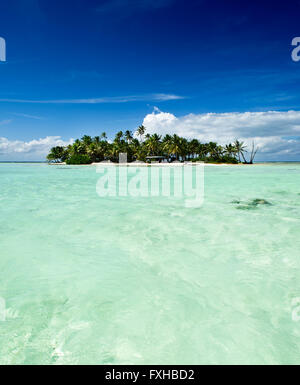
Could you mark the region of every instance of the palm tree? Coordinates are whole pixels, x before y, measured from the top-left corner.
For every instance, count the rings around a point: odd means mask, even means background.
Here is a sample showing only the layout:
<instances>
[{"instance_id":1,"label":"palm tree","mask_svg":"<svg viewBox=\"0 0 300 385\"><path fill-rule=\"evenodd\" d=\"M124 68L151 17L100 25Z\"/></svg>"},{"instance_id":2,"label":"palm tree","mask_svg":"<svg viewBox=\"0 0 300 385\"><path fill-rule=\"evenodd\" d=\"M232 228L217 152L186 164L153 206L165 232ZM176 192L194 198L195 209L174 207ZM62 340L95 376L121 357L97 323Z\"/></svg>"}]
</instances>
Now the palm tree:
<instances>
[{"instance_id":1,"label":"palm tree","mask_svg":"<svg viewBox=\"0 0 300 385\"><path fill-rule=\"evenodd\" d=\"M100 141L98 142L93 142L87 149L87 153L90 157L93 162L99 162L103 160L104 160L106 153L106 142Z\"/></svg>"},{"instance_id":2,"label":"palm tree","mask_svg":"<svg viewBox=\"0 0 300 385\"><path fill-rule=\"evenodd\" d=\"M58 146L51 148L50 152L47 157L48 160L51 161L57 162L66 160L65 157L66 152L64 147Z\"/></svg>"},{"instance_id":3,"label":"palm tree","mask_svg":"<svg viewBox=\"0 0 300 385\"><path fill-rule=\"evenodd\" d=\"M198 150L197 150L200 157L200 159L204 160L207 156L209 152L209 148L208 144L203 144L199 143L199 145Z\"/></svg>"},{"instance_id":4,"label":"palm tree","mask_svg":"<svg viewBox=\"0 0 300 385\"><path fill-rule=\"evenodd\" d=\"M123 133L124 132L120 131L115 135L115 139L114 141L118 143L120 143L123 137Z\"/></svg>"},{"instance_id":5,"label":"palm tree","mask_svg":"<svg viewBox=\"0 0 300 385\"><path fill-rule=\"evenodd\" d=\"M144 135L146 131L146 130L145 126L141 125L142 126L139 126L136 132L137 136L141 137L140 138L140 141L142 141Z\"/></svg>"},{"instance_id":6,"label":"palm tree","mask_svg":"<svg viewBox=\"0 0 300 385\"><path fill-rule=\"evenodd\" d=\"M130 158L132 158L132 160L141 160L145 161L146 159L147 154L147 150L144 145L140 143L138 139L134 138L130 144L128 149L129 149Z\"/></svg>"},{"instance_id":7,"label":"palm tree","mask_svg":"<svg viewBox=\"0 0 300 385\"><path fill-rule=\"evenodd\" d=\"M230 144L229 144L225 146L225 153L229 156L231 157L236 154L236 149L234 145Z\"/></svg>"},{"instance_id":8,"label":"palm tree","mask_svg":"<svg viewBox=\"0 0 300 385\"><path fill-rule=\"evenodd\" d=\"M77 138L72 146L72 148L71 152L74 153L81 154L85 154L86 150L87 147L85 146L83 142L82 142L78 139Z\"/></svg>"},{"instance_id":9,"label":"palm tree","mask_svg":"<svg viewBox=\"0 0 300 385\"><path fill-rule=\"evenodd\" d=\"M164 153L168 155L168 157L169 159L172 152L171 150L172 136L171 136L168 134L163 138L162 143L162 149Z\"/></svg>"},{"instance_id":10,"label":"palm tree","mask_svg":"<svg viewBox=\"0 0 300 385\"><path fill-rule=\"evenodd\" d=\"M85 135L84 135L81 140L82 142L85 146L89 146L92 142L92 140L91 136Z\"/></svg>"},{"instance_id":11,"label":"palm tree","mask_svg":"<svg viewBox=\"0 0 300 385\"><path fill-rule=\"evenodd\" d=\"M160 142L161 138L162 137L156 134L154 134L148 138L145 143L145 146L148 151L148 155L153 155L153 156L157 155L161 152L160 150L161 144Z\"/></svg>"},{"instance_id":12,"label":"palm tree","mask_svg":"<svg viewBox=\"0 0 300 385\"><path fill-rule=\"evenodd\" d=\"M164 143L171 142L172 138L172 136L168 134L166 134L162 141Z\"/></svg>"},{"instance_id":13,"label":"palm tree","mask_svg":"<svg viewBox=\"0 0 300 385\"><path fill-rule=\"evenodd\" d=\"M98 144L100 143L100 137L99 136L95 136L93 140L93 143Z\"/></svg>"},{"instance_id":14,"label":"palm tree","mask_svg":"<svg viewBox=\"0 0 300 385\"><path fill-rule=\"evenodd\" d=\"M101 139L103 140L107 140L107 136L105 132L104 131L101 135Z\"/></svg>"},{"instance_id":15,"label":"palm tree","mask_svg":"<svg viewBox=\"0 0 300 385\"><path fill-rule=\"evenodd\" d=\"M92 143L87 149L87 153L90 157L90 158L93 162L97 161L97 145L94 143Z\"/></svg>"},{"instance_id":16,"label":"palm tree","mask_svg":"<svg viewBox=\"0 0 300 385\"><path fill-rule=\"evenodd\" d=\"M185 138L180 137L179 140L179 155L180 155L182 160L186 160L185 159L188 154L188 140Z\"/></svg>"},{"instance_id":17,"label":"palm tree","mask_svg":"<svg viewBox=\"0 0 300 385\"><path fill-rule=\"evenodd\" d=\"M210 157L214 157L216 155L217 149L217 143L213 142L209 142L207 145L208 152L210 156Z\"/></svg>"},{"instance_id":18,"label":"palm tree","mask_svg":"<svg viewBox=\"0 0 300 385\"><path fill-rule=\"evenodd\" d=\"M196 155L199 148L199 144L200 144L198 140L196 139L194 139L190 141L187 146L189 154L187 154L193 158Z\"/></svg>"},{"instance_id":19,"label":"palm tree","mask_svg":"<svg viewBox=\"0 0 300 385\"><path fill-rule=\"evenodd\" d=\"M114 142L111 146L109 152L109 157L114 161L118 161L119 156L120 152L122 152L118 143L116 142Z\"/></svg>"},{"instance_id":20,"label":"palm tree","mask_svg":"<svg viewBox=\"0 0 300 385\"><path fill-rule=\"evenodd\" d=\"M168 146L168 151L170 155L175 155L176 160L178 160L180 154L182 150L182 144L180 140L180 137L175 134L174 134L171 139Z\"/></svg>"},{"instance_id":21,"label":"palm tree","mask_svg":"<svg viewBox=\"0 0 300 385\"><path fill-rule=\"evenodd\" d=\"M244 143L245 142L241 142L237 140L235 140L234 145L236 152L237 153L239 158L239 162L241 162L241 156L242 156L245 163L247 163L246 158L245 160L244 152L248 152L246 151L246 147Z\"/></svg>"},{"instance_id":22,"label":"palm tree","mask_svg":"<svg viewBox=\"0 0 300 385\"><path fill-rule=\"evenodd\" d=\"M125 133L125 138L128 144L130 144L133 138L132 133L131 131L127 130Z\"/></svg>"}]
</instances>

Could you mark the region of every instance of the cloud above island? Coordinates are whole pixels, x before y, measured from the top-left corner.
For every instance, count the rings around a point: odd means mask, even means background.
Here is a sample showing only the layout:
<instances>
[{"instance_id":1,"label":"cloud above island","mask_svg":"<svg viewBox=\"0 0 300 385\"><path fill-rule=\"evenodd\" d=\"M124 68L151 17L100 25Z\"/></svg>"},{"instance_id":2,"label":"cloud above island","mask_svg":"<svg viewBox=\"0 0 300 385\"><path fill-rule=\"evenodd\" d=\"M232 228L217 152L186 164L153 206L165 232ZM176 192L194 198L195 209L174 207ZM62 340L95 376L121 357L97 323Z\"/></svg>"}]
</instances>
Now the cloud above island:
<instances>
[{"instance_id":1,"label":"cloud above island","mask_svg":"<svg viewBox=\"0 0 300 385\"><path fill-rule=\"evenodd\" d=\"M173 114L161 111L156 108L152 114L146 115L143 123L149 134L156 132L162 135L175 133L188 138L196 138L203 142L215 141L221 144L226 144L240 138L249 145L254 141L259 147L259 151L258 158L265 160L300 160L300 111L277 111L255 112L245 112L190 114L181 117L177 117Z\"/></svg>"},{"instance_id":2,"label":"cloud above island","mask_svg":"<svg viewBox=\"0 0 300 385\"><path fill-rule=\"evenodd\" d=\"M70 144L74 142L73 138L67 141L62 140L60 136L46 136L48 137L32 140L27 142L18 140L9 140L3 137L0 137L0 160L44 160L50 149L55 146L65 146Z\"/></svg>"},{"instance_id":3,"label":"cloud above island","mask_svg":"<svg viewBox=\"0 0 300 385\"><path fill-rule=\"evenodd\" d=\"M196 138L202 142L215 141L223 145L238 139L244 141L249 145L254 141L259 147L258 160L300 160L300 111L277 111L255 112L210 113L200 114L190 114L182 116L177 116L168 112L162 112L155 106L154 112L145 116L143 122L149 134L156 133L162 135L175 133L188 138ZM44 160L51 147L58 146L64 146L73 143L74 139L63 139L59 136L48 136L46 137L27 141L15 140L10 140L4 137L0 137L0 160ZM0 124L6 124L10 121L3 120Z\"/></svg>"}]
</instances>

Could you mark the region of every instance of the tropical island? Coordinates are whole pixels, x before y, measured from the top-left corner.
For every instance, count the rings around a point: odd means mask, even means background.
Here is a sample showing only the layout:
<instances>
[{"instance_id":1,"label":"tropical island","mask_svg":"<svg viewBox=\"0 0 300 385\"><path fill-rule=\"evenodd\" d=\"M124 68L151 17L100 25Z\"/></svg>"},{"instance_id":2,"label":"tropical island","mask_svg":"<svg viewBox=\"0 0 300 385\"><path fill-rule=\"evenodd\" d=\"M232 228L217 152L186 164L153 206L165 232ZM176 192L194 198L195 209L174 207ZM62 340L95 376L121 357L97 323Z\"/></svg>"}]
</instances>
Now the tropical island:
<instances>
[{"instance_id":1,"label":"tropical island","mask_svg":"<svg viewBox=\"0 0 300 385\"><path fill-rule=\"evenodd\" d=\"M193 162L202 161L206 163L247 164L253 164L258 149L253 142L249 160L246 160L247 147L244 142L237 140L227 145L223 146L215 142L203 143L196 139L189 140L176 134L163 136L156 134L146 134L146 129L142 124L134 134L128 130L124 133L119 131L112 142L109 141L105 132L98 136L93 137L85 135L80 139L76 139L74 143L65 147L61 146L57 146L52 148L47 156L48 163L65 163L71 165L98 163L104 161L109 161L114 163L118 163L120 153L126 153L128 162L138 161L143 162L162 161L170 163L176 161L186 161Z\"/></svg>"}]
</instances>

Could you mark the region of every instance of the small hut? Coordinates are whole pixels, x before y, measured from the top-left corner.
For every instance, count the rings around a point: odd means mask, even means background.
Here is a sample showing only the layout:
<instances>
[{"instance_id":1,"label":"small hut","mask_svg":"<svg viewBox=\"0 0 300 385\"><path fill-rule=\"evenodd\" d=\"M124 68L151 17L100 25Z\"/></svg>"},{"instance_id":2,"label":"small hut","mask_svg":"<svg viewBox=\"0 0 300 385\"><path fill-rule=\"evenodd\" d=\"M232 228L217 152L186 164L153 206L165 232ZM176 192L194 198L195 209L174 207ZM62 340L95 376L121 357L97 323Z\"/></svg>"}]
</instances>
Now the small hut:
<instances>
[{"instance_id":1,"label":"small hut","mask_svg":"<svg viewBox=\"0 0 300 385\"><path fill-rule=\"evenodd\" d=\"M167 158L164 156L147 156L146 158L147 162L156 163L160 163L165 159Z\"/></svg>"}]
</instances>

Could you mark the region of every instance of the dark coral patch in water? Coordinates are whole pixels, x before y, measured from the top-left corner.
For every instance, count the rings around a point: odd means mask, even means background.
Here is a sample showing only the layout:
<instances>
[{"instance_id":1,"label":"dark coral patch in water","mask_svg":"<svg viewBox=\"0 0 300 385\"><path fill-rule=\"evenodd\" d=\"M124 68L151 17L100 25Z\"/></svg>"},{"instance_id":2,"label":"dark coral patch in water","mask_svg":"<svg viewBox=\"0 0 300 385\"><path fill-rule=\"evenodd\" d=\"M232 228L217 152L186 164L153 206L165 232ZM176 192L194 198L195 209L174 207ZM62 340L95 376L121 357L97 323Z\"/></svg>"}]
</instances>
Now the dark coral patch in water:
<instances>
[{"instance_id":1,"label":"dark coral patch in water","mask_svg":"<svg viewBox=\"0 0 300 385\"><path fill-rule=\"evenodd\" d=\"M230 203L238 205L237 209L244 210L251 210L256 208L261 205L265 205L269 206L273 205L271 203L264 199L255 199L249 202L243 202L239 200L235 200Z\"/></svg>"},{"instance_id":2,"label":"dark coral patch in water","mask_svg":"<svg viewBox=\"0 0 300 385\"><path fill-rule=\"evenodd\" d=\"M234 200L230 203L235 204L239 204L242 202L239 200Z\"/></svg>"},{"instance_id":3,"label":"dark coral patch in water","mask_svg":"<svg viewBox=\"0 0 300 385\"><path fill-rule=\"evenodd\" d=\"M240 210L252 210L256 208L257 207L252 205L248 205L242 204L244 205L240 205L237 207L236 208Z\"/></svg>"},{"instance_id":4,"label":"dark coral patch in water","mask_svg":"<svg viewBox=\"0 0 300 385\"><path fill-rule=\"evenodd\" d=\"M271 203L264 199L254 199L250 204L255 206L262 205L271 205Z\"/></svg>"}]
</instances>

